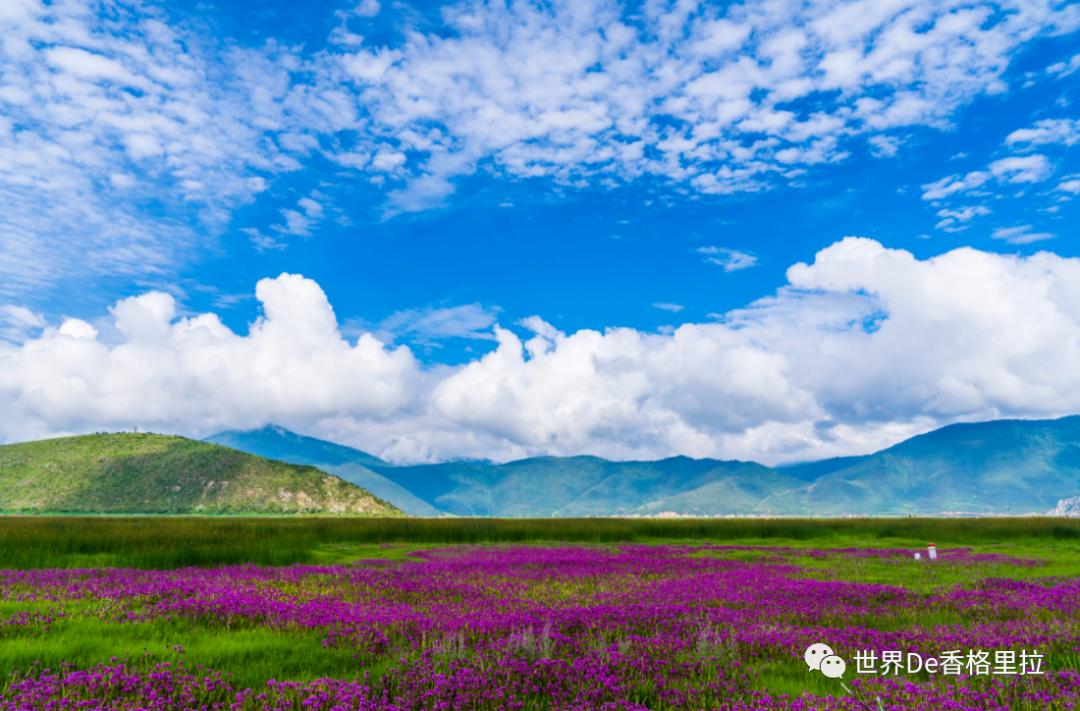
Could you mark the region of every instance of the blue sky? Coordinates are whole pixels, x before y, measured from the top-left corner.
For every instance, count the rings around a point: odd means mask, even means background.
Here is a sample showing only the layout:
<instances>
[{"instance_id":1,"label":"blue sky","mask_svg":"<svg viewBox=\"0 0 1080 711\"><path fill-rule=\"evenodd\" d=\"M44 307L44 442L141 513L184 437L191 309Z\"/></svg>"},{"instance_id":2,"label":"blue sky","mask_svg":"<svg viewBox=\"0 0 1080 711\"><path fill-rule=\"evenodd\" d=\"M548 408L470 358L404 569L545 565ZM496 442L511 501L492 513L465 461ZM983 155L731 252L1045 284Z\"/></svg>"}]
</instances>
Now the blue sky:
<instances>
[{"instance_id":1,"label":"blue sky","mask_svg":"<svg viewBox=\"0 0 1080 711\"><path fill-rule=\"evenodd\" d=\"M844 236L868 237L888 260L906 254L927 270L941 254L996 255L1028 285L1066 278L1078 254L1080 175L1080 11L1064 2L850 2L713 4L677 3L269 3L253 14L248 3L41 3L21 0L1 9L0 102L0 244L0 354L14 364L0 391L25 424L1 427L6 438L139 424L190 433L275 419L406 459L590 451L621 457L685 453L786 459L858 451L955 419L1074 412L1073 382L1027 383L1042 398L1016 398L990 376L968 377L961 351L904 385L919 402L822 392L819 373L800 373L800 356L777 344L778 313L805 308L801 323L827 322L837 299L861 318L903 320L881 284L817 275L800 285L787 270L822 253L856 268ZM116 306L149 293L171 296L162 329L210 313L240 340L266 311L254 285L284 273L303 275L332 307L339 340L352 345L367 334L387 354L413 359L393 383L345 368L341 375L401 394L383 409L332 400L251 412L220 402L179 415L120 413L126 395L62 370L47 376L77 386L41 388L27 366L34 348L60 348L63 323L85 323L122 381L133 366L116 364L134 339ZM733 375L740 393L796 372L787 405L744 419L694 403L650 357L625 356L650 384L631 401L553 423L542 412L504 429L499 408L559 408L561 387L585 393L623 366L594 366L596 378L559 386L543 380L526 347L497 339L496 324L519 340L547 337L551 350L618 326L661 352L703 324L711 349L741 329L748 310L761 335L685 367L702 368L749 348L778 370ZM524 352L520 377L511 378L482 357L504 346ZM496 393L483 403L450 397L467 383ZM156 344L188 365L206 361L172 341ZM1028 275L1044 251L1064 265ZM1031 339L1025 371L1047 352ZM655 412L649 402L659 392L676 393ZM1019 356L984 366L999 376ZM1056 321L1046 328L1060 340L1073 337ZM190 388L208 387L205 373L192 372ZM968 294L991 288L973 276Z\"/></svg>"}]
</instances>

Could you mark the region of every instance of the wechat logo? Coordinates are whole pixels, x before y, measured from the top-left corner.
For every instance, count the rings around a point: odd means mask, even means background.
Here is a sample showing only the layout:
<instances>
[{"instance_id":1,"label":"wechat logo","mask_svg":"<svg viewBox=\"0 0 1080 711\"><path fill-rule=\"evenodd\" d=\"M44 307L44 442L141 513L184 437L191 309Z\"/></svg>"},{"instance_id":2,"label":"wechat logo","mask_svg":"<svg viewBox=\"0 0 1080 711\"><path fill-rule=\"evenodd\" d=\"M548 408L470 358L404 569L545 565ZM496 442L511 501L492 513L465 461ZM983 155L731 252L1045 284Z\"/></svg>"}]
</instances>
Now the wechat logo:
<instances>
[{"instance_id":1,"label":"wechat logo","mask_svg":"<svg viewBox=\"0 0 1080 711\"><path fill-rule=\"evenodd\" d=\"M810 644L804 654L804 659L810 671L820 671L824 676L835 679L842 678L846 670L846 663L829 645L822 643Z\"/></svg>"}]
</instances>

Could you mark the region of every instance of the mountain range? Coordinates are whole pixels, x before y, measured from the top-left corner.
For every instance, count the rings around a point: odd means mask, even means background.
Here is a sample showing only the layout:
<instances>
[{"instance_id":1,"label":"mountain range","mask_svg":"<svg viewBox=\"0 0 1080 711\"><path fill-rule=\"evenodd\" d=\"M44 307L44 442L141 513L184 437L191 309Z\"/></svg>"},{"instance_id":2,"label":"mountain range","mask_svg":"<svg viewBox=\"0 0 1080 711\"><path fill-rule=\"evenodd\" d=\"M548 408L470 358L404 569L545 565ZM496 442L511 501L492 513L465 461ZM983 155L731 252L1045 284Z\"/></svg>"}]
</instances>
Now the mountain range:
<instances>
[{"instance_id":1,"label":"mountain range","mask_svg":"<svg viewBox=\"0 0 1080 711\"><path fill-rule=\"evenodd\" d=\"M610 461L593 456L539 457L504 463L470 460L398 467L366 452L269 426L254 430L225 432L209 437L209 441L262 456L317 467L364 488L412 515L503 516L809 515L1000 514L1046 513L1063 500L1080 494L1080 415L1053 420L1006 420L952 425L912 438L873 454L772 467L752 462L676 457L653 461Z\"/></svg>"}]
</instances>

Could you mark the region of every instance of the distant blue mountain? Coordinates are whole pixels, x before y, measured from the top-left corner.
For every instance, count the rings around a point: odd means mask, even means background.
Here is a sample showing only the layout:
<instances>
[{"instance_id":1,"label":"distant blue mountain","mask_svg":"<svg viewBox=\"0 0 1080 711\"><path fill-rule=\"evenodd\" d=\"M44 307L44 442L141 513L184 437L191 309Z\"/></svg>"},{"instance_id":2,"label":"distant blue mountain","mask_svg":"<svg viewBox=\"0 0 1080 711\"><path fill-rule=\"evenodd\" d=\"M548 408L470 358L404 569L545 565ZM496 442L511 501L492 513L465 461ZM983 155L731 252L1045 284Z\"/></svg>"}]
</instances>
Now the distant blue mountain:
<instances>
[{"instance_id":1,"label":"distant blue mountain","mask_svg":"<svg viewBox=\"0 0 1080 711\"><path fill-rule=\"evenodd\" d=\"M276 425L269 425L262 428L244 431L226 431L207 437L207 441L259 456L295 464L311 465L359 486L390 502L408 514L416 516L436 516L442 513L428 503L371 468L373 466L389 466L385 461L371 454L339 444L297 434Z\"/></svg>"},{"instance_id":2,"label":"distant blue mountain","mask_svg":"<svg viewBox=\"0 0 1080 711\"><path fill-rule=\"evenodd\" d=\"M953 425L915 437L871 455L830 459L771 468L752 462L677 457L655 461L615 462L592 456L531 458L502 464L484 461L460 461L397 467L363 451L299 435L275 426L244 432L224 432L208 440L244 451L297 464L309 464L356 483L413 515L501 516L514 517L645 515L885 515L966 513L1045 513L1059 501L1080 495L1080 416L1051 420L1009 420Z\"/></svg>"},{"instance_id":3,"label":"distant blue mountain","mask_svg":"<svg viewBox=\"0 0 1080 711\"><path fill-rule=\"evenodd\" d=\"M838 457L821 460L796 463L776 466L775 469L789 476L805 481L812 481L825 475L854 465L868 458L869 454L861 456Z\"/></svg>"},{"instance_id":4,"label":"distant blue mountain","mask_svg":"<svg viewBox=\"0 0 1080 711\"><path fill-rule=\"evenodd\" d=\"M245 447L235 447L234 443L242 443L247 447L258 447L261 451L260 456L287 461L289 457L299 456L329 464L355 463L364 466L387 466L387 462L376 456L353 448L328 441L297 434L277 425L271 424L261 428L242 431L224 431L206 438L205 440L243 450Z\"/></svg>"},{"instance_id":5,"label":"distant blue mountain","mask_svg":"<svg viewBox=\"0 0 1080 711\"><path fill-rule=\"evenodd\" d=\"M679 457L656 461L614 462L591 456L571 457L540 457L499 464L487 462L462 462L400 467L380 467L376 470L440 509L461 516L598 516L666 513L735 514L770 513L760 505L771 495L800 486L803 482L754 463ZM677 495L688 495L686 500L672 500L669 507L668 500Z\"/></svg>"},{"instance_id":6,"label":"distant blue mountain","mask_svg":"<svg viewBox=\"0 0 1080 711\"><path fill-rule=\"evenodd\" d=\"M1053 420L1004 420L947 426L905 441L821 476L808 486L799 504L814 513L831 514L857 513L876 514L937 513L1043 513L1053 508L1060 499L1080 494L1080 415Z\"/></svg>"}]
</instances>

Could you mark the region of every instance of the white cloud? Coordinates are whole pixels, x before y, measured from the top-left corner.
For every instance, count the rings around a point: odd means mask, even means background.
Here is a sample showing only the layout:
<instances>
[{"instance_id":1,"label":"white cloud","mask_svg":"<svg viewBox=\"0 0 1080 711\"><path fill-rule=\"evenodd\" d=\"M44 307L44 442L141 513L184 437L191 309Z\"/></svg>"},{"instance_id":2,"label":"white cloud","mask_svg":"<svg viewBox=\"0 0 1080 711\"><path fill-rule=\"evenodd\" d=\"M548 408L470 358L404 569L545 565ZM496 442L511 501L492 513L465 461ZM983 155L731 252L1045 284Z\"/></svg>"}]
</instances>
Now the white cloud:
<instances>
[{"instance_id":1,"label":"white cloud","mask_svg":"<svg viewBox=\"0 0 1080 711\"><path fill-rule=\"evenodd\" d=\"M1068 61L1056 62L1048 66L1046 70L1048 74L1061 78L1069 76L1080 70L1080 52L1071 57Z\"/></svg>"},{"instance_id":2,"label":"white cloud","mask_svg":"<svg viewBox=\"0 0 1080 711\"><path fill-rule=\"evenodd\" d=\"M147 84L133 75L120 63L110 58L75 47L58 46L46 49L44 55L47 62L66 74L78 77L92 79L104 79L130 86L141 88Z\"/></svg>"},{"instance_id":3,"label":"white cloud","mask_svg":"<svg viewBox=\"0 0 1080 711\"><path fill-rule=\"evenodd\" d=\"M668 302L654 302L652 305L654 308L672 313L678 313L684 310L684 306L680 304Z\"/></svg>"},{"instance_id":4,"label":"white cloud","mask_svg":"<svg viewBox=\"0 0 1080 711\"><path fill-rule=\"evenodd\" d=\"M935 228L953 232L966 229L967 223L976 217L988 215L991 211L983 205L976 205L974 206L966 206L956 209L943 208L937 211L937 215L942 218L935 226Z\"/></svg>"},{"instance_id":5,"label":"white cloud","mask_svg":"<svg viewBox=\"0 0 1080 711\"><path fill-rule=\"evenodd\" d=\"M1062 152L1080 141L1080 120L1056 118L1039 120L1030 126L1008 133L1003 144L1013 153L989 163L985 170L971 171L965 174L954 174L923 186L923 200L934 202L941 219L935 227L949 232L964 229L966 223L975 216L987 214L988 208L981 206L949 206L948 201L967 196L1002 199L1010 192L1014 198L1026 192L1012 187L1005 191L1001 187L1031 185L1047 181L1055 172L1054 162L1042 153L1031 153L1032 148L1039 145L1043 151L1054 150ZM1008 238L1014 243L1021 244L1031 242L1038 239ZM1053 212L1056 207L1042 207L1043 212ZM1067 180L1059 184L1059 192L1065 184ZM1000 188L995 194L994 187ZM1031 233L1043 235L1048 233Z\"/></svg>"},{"instance_id":6,"label":"white cloud","mask_svg":"<svg viewBox=\"0 0 1080 711\"><path fill-rule=\"evenodd\" d=\"M922 199L929 201L936 201L961 193L967 193L984 185L990 178L990 174L983 171L972 171L964 175L953 175L922 186L923 190Z\"/></svg>"},{"instance_id":7,"label":"white cloud","mask_svg":"<svg viewBox=\"0 0 1080 711\"><path fill-rule=\"evenodd\" d=\"M1006 143L1011 145L1022 144L1042 145L1049 144L1059 144L1070 146L1080 142L1080 119L1046 119L1035 122L1032 127L1016 130L1007 136Z\"/></svg>"},{"instance_id":8,"label":"white cloud","mask_svg":"<svg viewBox=\"0 0 1080 711\"><path fill-rule=\"evenodd\" d=\"M327 158L342 166L341 183L352 179L385 191L386 215L427 209L448 201L459 179L480 170L497 177L542 177L566 187L658 177L700 193L723 195L764 189L806 178L806 170L846 159L851 142L868 137L877 153L888 156L898 148L887 132L907 126L946 127L957 109L980 95L1000 91L1009 60L1026 41L1075 30L1079 14L1055 0L1001 0L777 2L695 7L648 3L640 9L602 0L544 3L453 3L420 25L407 12L364 0L336 14L342 23L318 52L267 41L256 50L213 38L152 2L110 5L108 13L92 0L0 2L0 200L6 208L0 219L0 295L13 296L107 273L168 275L209 245L228 226L235 210L265 192L276 176ZM348 30L348 24L393 11L405 30L386 47ZM314 227L312 215L299 205L282 214L282 234L308 234ZM280 246L269 225L256 225L262 243ZM74 234L81 249L64 249Z\"/></svg>"},{"instance_id":9,"label":"white cloud","mask_svg":"<svg viewBox=\"0 0 1080 711\"><path fill-rule=\"evenodd\" d=\"M691 184L698 191L716 194L761 190L794 177L793 170L843 160L848 138L866 133L879 155L895 155L899 143L880 131L905 126L946 126L953 112L979 94L1003 91L1002 75L1016 47L1037 35L1072 31L1078 22L1076 14L1051 1L965 3L869 2L805 3L783 1L695 9L649 4L639 13L610 2L488 4L468 1L445 9L445 28L412 32L401 45L365 47L333 58L338 68L354 80L358 111L370 119L367 152L378 142L394 144L412 156L399 169L408 186L392 194L396 210L419 210L447 199L456 178L484 165L514 176L545 176L571 186L597 175L626 181L648 173ZM792 101L821 96L800 109Z\"/></svg>"},{"instance_id":10,"label":"white cloud","mask_svg":"<svg viewBox=\"0 0 1080 711\"><path fill-rule=\"evenodd\" d=\"M458 457L508 458L541 453L645 457L685 454L778 461L865 451L947 422L1009 416L1052 416L1080 411L1080 291L1080 260L1042 252L1024 258L962 248L925 260L867 239L847 238L819 252L813 263L790 267L787 284L774 295L708 323L685 324L666 334L619 328L563 333L536 317L523 321L529 336L492 326L496 349L461 366L423 369L405 347L391 348L368 332L346 340L324 295L314 282L290 274L259 282L256 293L265 314L244 334L232 332L212 313L177 319L173 297L153 292L121 301L111 310L116 338L106 341L86 322L71 320L14 344L0 345L0 438L10 440L60 433L136 426L198 434L273 421L351 443L400 460ZM452 318L404 317L402 323L460 323L460 309ZM490 321L477 307L465 332L482 332Z\"/></svg>"},{"instance_id":11,"label":"white cloud","mask_svg":"<svg viewBox=\"0 0 1080 711\"><path fill-rule=\"evenodd\" d=\"M267 235L257 228L249 227L241 228L241 232L247 235L252 245L259 251L266 251L270 250L279 251L286 249L288 246L288 241L277 236Z\"/></svg>"},{"instance_id":12,"label":"white cloud","mask_svg":"<svg viewBox=\"0 0 1080 711\"><path fill-rule=\"evenodd\" d=\"M875 156L887 158L895 156L898 152L901 144L900 139L894 136L880 135L876 135L867 139Z\"/></svg>"},{"instance_id":13,"label":"white cloud","mask_svg":"<svg viewBox=\"0 0 1080 711\"><path fill-rule=\"evenodd\" d=\"M993 176L1006 183L1035 183L1046 179L1052 173L1052 169L1046 156L1038 154L1023 156L1011 156L991 162L989 166L989 171Z\"/></svg>"},{"instance_id":14,"label":"white cloud","mask_svg":"<svg viewBox=\"0 0 1080 711\"><path fill-rule=\"evenodd\" d=\"M380 4L379 0L361 0L354 9L354 13L359 16L366 17L372 17L378 14L380 10Z\"/></svg>"},{"instance_id":15,"label":"white cloud","mask_svg":"<svg viewBox=\"0 0 1080 711\"><path fill-rule=\"evenodd\" d=\"M378 323L373 332L388 343L406 339L427 346L436 345L439 341L451 338L460 338L480 340L493 340L492 328L496 324L498 309L486 307L478 302L453 306L407 309L394 312ZM362 332L364 324L358 322L347 325L351 331Z\"/></svg>"},{"instance_id":16,"label":"white cloud","mask_svg":"<svg viewBox=\"0 0 1080 711\"><path fill-rule=\"evenodd\" d=\"M15 342L24 340L34 333L45 327L46 322L43 316L25 307L12 304L0 305L0 341L6 340Z\"/></svg>"},{"instance_id":17,"label":"white cloud","mask_svg":"<svg viewBox=\"0 0 1080 711\"><path fill-rule=\"evenodd\" d=\"M107 274L165 274L207 245L224 226L233 208L253 199L267 185L261 175L298 167L274 142L273 134L284 126L284 95L275 94L283 75L288 89L288 59L282 52L275 62L260 59L260 53L217 46L210 39L164 21L165 13L150 4L133 3L102 7L90 0L73 0L61 3L23 2L0 16L0 199L6 207L0 217L0 239L14 250L0 258L0 294L19 294ZM303 123L315 126L310 110ZM79 249L70 249L71 240L78 239Z\"/></svg>"},{"instance_id":18,"label":"white cloud","mask_svg":"<svg viewBox=\"0 0 1080 711\"><path fill-rule=\"evenodd\" d=\"M697 252L705 256L705 262L722 267L726 273L738 271L756 266L758 261L757 256L751 253L734 249L712 246L705 246L697 249Z\"/></svg>"},{"instance_id":19,"label":"white cloud","mask_svg":"<svg viewBox=\"0 0 1080 711\"><path fill-rule=\"evenodd\" d=\"M315 200L314 197L319 197L319 193L313 193L311 196L300 198L294 208L284 208L279 211L284 222L272 226L271 229L283 234L306 237L311 235L313 230L323 219L325 215L325 210L323 204ZM254 243L259 244L257 239Z\"/></svg>"},{"instance_id":20,"label":"white cloud","mask_svg":"<svg viewBox=\"0 0 1080 711\"><path fill-rule=\"evenodd\" d=\"M368 334L351 343L341 338L333 312L320 288L310 280L286 274L259 282L256 292L264 313L243 337L227 329L213 313L177 319L174 298L158 291L118 301L111 313L120 341L114 344L103 342L89 324L72 318L17 347L0 347L0 403L5 414L0 425L7 440L54 431L78 431L119 428L138 422L142 428L201 430L223 426L260 424L268 415L290 419L318 417L331 412L347 412L353 417L390 416L412 401L419 377L415 361L406 349L390 349Z\"/></svg>"},{"instance_id":21,"label":"white cloud","mask_svg":"<svg viewBox=\"0 0 1080 711\"><path fill-rule=\"evenodd\" d=\"M1017 226L994 229L991 236L995 239L1003 240L1011 244L1023 245L1043 241L1054 238L1057 235L1047 232L1034 232L1031 225L1020 225Z\"/></svg>"}]
</instances>

